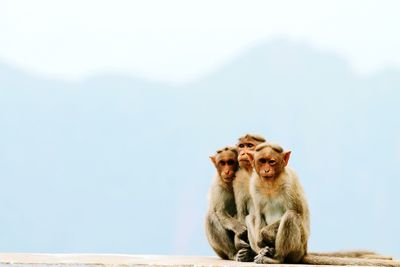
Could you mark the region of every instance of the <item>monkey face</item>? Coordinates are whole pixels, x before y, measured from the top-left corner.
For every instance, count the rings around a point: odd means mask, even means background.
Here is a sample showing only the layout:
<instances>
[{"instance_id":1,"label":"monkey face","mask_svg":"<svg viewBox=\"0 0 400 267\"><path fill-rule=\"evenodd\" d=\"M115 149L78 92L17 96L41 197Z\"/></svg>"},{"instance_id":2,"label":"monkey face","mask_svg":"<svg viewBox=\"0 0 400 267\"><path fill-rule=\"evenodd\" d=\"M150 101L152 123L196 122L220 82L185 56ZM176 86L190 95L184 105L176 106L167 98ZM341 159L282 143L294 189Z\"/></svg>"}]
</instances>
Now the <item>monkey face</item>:
<instances>
[{"instance_id":1,"label":"monkey face","mask_svg":"<svg viewBox=\"0 0 400 267\"><path fill-rule=\"evenodd\" d=\"M276 178L281 173L288 162L290 154L290 152L278 152L271 147L268 146L256 152L255 151L253 162L254 168L258 175L263 178L266 179Z\"/></svg>"},{"instance_id":2,"label":"monkey face","mask_svg":"<svg viewBox=\"0 0 400 267\"><path fill-rule=\"evenodd\" d=\"M224 181L225 182L230 182L234 179L236 170L238 165L236 157L233 153L228 153L231 155L221 155L221 157L218 157L217 164L217 169L220 176Z\"/></svg>"},{"instance_id":3,"label":"monkey face","mask_svg":"<svg viewBox=\"0 0 400 267\"><path fill-rule=\"evenodd\" d=\"M281 165L278 157L265 153L260 154L262 155L257 155L257 157L255 157L255 169L259 176L265 178L272 178L276 177L278 173L280 173L281 169Z\"/></svg>"},{"instance_id":4,"label":"monkey face","mask_svg":"<svg viewBox=\"0 0 400 267\"><path fill-rule=\"evenodd\" d=\"M238 168L237 156L237 152L235 148L231 149L226 149L218 151L216 155L211 157L211 159L213 162L216 168L219 175L223 182L228 183L232 182L235 177L235 174Z\"/></svg>"},{"instance_id":5,"label":"monkey face","mask_svg":"<svg viewBox=\"0 0 400 267\"><path fill-rule=\"evenodd\" d=\"M262 142L255 140L251 138L242 138L244 139L240 139L239 143L237 144L237 148L239 153L238 158L239 164L241 167L245 166L250 165L250 160L247 155L248 153L252 153L255 149L256 146Z\"/></svg>"}]
</instances>

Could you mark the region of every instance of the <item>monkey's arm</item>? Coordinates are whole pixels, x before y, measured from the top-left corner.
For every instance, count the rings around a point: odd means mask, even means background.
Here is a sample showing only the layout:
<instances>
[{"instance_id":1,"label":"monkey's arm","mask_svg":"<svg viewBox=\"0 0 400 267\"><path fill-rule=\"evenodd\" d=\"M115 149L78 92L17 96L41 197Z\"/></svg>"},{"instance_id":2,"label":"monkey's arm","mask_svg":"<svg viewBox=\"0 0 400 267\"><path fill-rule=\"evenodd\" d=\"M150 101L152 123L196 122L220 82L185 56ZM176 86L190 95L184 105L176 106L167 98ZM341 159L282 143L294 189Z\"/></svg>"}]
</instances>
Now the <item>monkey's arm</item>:
<instances>
[{"instance_id":1,"label":"monkey's arm","mask_svg":"<svg viewBox=\"0 0 400 267\"><path fill-rule=\"evenodd\" d=\"M261 227L260 234L261 238L264 244L262 245L273 246L274 246L276 237L280 223L280 220L277 221L269 225L265 226L262 229Z\"/></svg>"},{"instance_id":2,"label":"monkey's arm","mask_svg":"<svg viewBox=\"0 0 400 267\"><path fill-rule=\"evenodd\" d=\"M256 239L255 238L256 243L259 248L265 247L267 245L265 241L264 243L264 239L263 234L261 230L267 227L264 217L264 214L262 214L261 209L261 207L256 207L256 210L254 224L254 228Z\"/></svg>"},{"instance_id":3,"label":"monkey's arm","mask_svg":"<svg viewBox=\"0 0 400 267\"><path fill-rule=\"evenodd\" d=\"M216 215L220 222L222 224L224 228L232 231L237 235L240 237L241 236L247 231L247 229L245 225L241 223L236 219L229 215L227 212L219 210L220 211L216 211Z\"/></svg>"}]
</instances>

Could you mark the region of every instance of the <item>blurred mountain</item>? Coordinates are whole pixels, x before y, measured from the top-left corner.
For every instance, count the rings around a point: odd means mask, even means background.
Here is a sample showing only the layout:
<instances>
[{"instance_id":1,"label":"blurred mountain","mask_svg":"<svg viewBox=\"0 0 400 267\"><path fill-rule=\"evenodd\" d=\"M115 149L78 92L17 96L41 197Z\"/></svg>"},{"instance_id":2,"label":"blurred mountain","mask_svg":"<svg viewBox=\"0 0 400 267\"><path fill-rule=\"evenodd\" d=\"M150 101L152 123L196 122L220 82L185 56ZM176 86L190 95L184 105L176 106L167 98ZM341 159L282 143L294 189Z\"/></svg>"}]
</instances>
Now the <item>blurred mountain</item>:
<instances>
[{"instance_id":1,"label":"blurred mountain","mask_svg":"<svg viewBox=\"0 0 400 267\"><path fill-rule=\"evenodd\" d=\"M235 144L237 137L248 132L259 133L293 151L291 164L298 172L307 193L312 215L312 235L309 248L314 251L365 248L400 257L398 248L400 216L398 212L399 195L400 131L400 70L388 70L365 78L353 73L346 62L334 54L320 51L306 45L282 40L278 40L252 48L210 75L190 84L175 86L114 74L94 76L79 82L65 82L40 78L3 64L0 69L0 176L2 187L0 198L0 251L130 253L145 254L213 254L207 243L203 229L207 193L214 171L207 156L223 145Z\"/></svg>"}]
</instances>

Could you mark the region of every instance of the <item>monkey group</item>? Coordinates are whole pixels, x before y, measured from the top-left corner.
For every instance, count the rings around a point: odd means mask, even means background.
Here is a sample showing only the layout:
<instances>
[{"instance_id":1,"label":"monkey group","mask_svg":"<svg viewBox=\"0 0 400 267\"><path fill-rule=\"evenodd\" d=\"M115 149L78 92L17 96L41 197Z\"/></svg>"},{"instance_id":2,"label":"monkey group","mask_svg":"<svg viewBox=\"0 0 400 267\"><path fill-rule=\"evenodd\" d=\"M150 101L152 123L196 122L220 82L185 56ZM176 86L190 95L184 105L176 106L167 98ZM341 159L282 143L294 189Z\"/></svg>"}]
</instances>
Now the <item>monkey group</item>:
<instances>
[{"instance_id":1,"label":"monkey group","mask_svg":"<svg viewBox=\"0 0 400 267\"><path fill-rule=\"evenodd\" d=\"M217 255L223 259L264 264L299 263L303 264L324 265L400 266L400 262L394 260L389 256L382 255L369 251L351 251L324 253L317 253L309 252L307 247L310 231L310 214L305 194L298 177L294 170L287 166L292 152L286 151L279 145L267 141L261 135L247 134L239 138L236 146L228 146L220 149L210 158L217 171L209 193L209 205L206 217L205 228L208 241Z\"/></svg>"}]
</instances>

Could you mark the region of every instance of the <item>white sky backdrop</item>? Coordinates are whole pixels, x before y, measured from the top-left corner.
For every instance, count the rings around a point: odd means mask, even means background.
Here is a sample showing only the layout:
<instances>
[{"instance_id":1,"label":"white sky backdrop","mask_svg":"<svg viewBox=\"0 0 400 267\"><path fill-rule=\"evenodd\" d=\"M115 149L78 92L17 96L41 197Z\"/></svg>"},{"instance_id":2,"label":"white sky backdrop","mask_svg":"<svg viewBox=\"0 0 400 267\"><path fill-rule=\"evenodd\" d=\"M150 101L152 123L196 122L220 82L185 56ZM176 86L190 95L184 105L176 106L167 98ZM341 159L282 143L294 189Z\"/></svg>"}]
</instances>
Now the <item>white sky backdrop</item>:
<instances>
[{"instance_id":1,"label":"white sky backdrop","mask_svg":"<svg viewBox=\"0 0 400 267\"><path fill-rule=\"evenodd\" d=\"M356 72L363 75L372 73L385 68L400 67L400 1L310 1L205 1L157 1L153 0L139 1L55 1L51 0L33 1L12 1L0 1L0 60L34 73L55 78L68 79L80 79L93 74L107 72L115 72L144 77L149 79L180 83L191 81L210 72L248 47L275 38L285 38L310 44L319 49L336 53L345 58Z\"/></svg>"}]
</instances>

